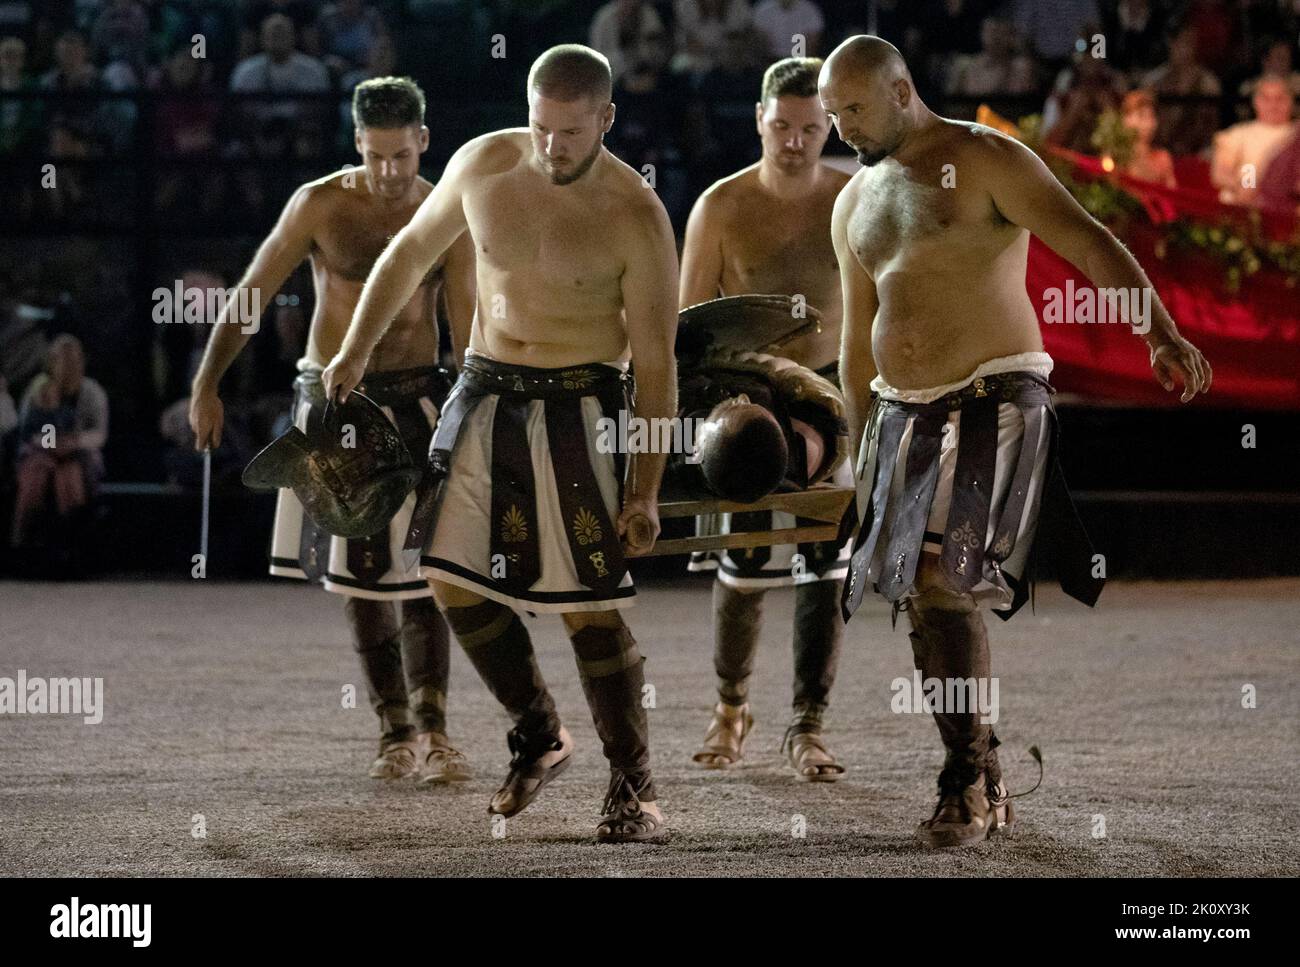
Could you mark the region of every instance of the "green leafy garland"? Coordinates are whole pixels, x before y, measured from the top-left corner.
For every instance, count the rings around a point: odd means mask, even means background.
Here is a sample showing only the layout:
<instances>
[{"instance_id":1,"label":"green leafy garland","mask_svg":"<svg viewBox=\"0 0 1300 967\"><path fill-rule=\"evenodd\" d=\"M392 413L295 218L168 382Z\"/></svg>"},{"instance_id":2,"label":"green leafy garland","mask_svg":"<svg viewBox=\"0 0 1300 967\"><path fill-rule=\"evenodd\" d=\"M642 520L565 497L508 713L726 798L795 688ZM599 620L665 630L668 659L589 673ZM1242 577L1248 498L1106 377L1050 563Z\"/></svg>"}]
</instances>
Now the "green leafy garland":
<instances>
[{"instance_id":1,"label":"green leafy garland","mask_svg":"<svg viewBox=\"0 0 1300 967\"><path fill-rule=\"evenodd\" d=\"M1157 228L1162 234L1155 247L1157 257L1165 259L1170 250L1198 253L1212 259L1222 270L1225 290L1236 295L1243 280L1266 268L1280 272L1289 288L1295 288L1300 281L1300 233L1292 240L1271 240L1264 236L1259 212L1248 212L1245 226L1227 220L1212 225L1183 216ZM1040 155L1053 173L1088 213L1121 235L1131 217L1147 218L1142 203L1112 178L1078 179L1071 163L1045 152L1041 115L1032 115L1019 120L1022 141ZM1102 114L1090 141L1103 157L1108 156L1121 168L1132 155L1133 133L1124 127L1118 111L1108 111Z\"/></svg>"}]
</instances>

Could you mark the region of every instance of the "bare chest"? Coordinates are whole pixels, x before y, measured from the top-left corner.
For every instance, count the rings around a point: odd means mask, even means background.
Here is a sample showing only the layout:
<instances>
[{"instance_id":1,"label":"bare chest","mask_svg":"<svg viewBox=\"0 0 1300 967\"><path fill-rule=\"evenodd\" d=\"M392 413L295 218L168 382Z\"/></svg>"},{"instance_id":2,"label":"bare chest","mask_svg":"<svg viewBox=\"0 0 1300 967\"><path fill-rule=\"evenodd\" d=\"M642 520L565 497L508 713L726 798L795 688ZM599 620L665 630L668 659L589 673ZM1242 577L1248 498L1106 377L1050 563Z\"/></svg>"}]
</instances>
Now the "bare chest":
<instances>
[{"instance_id":1,"label":"bare chest","mask_svg":"<svg viewBox=\"0 0 1300 967\"><path fill-rule=\"evenodd\" d=\"M807 207L788 206L779 210L751 208L739 212L729 223L722 242L726 290L740 292L817 292L838 286L838 267L830 230L832 201L828 204L818 204Z\"/></svg>"},{"instance_id":2,"label":"bare chest","mask_svg":"<svg viewBox=\"0 0 1300 967\"><path fill-rule=\"evenodd\" d=\"M929 261L939 270L946 260L959 259L972 248L987 244L990 231L995 229L994 212L986 195L971 188L959 187L959 174L935 163L932 179L896 170L882 173L862 186L857 207L850 217L847 231L851 248L867 270L875 274L901 262L915 265Z\"/></svg>"},{"instance_id":3,"label":"bare chest","mask_svg":"<svg viewBox=\"0 0 1300 967\"><path fill-rule=\"evenodd\" d=\"M364 283L380 256L396 234L408 223L415 212L415 208L393 215L372 215L366 218L342 215L330 219L318 233L313 243L312 258L316 264L330 275L342 281ZM441 271L440 265L434 265L421 285L436 281Z\"/></svg>"},{"instance_id":4,"label":"bare chest","mask_svg":"<svg viewBox=\"0 0 1300 967\"><path fill-rule=\"evenodd\" d=\"M542 199L506 179L489 180L465 198L465 213L477 250L480 269L545 288L596 294L617 286L624 268L616 233L617 212L583 203L579 197L561 199Z\"/></svg>"}]
</instances>

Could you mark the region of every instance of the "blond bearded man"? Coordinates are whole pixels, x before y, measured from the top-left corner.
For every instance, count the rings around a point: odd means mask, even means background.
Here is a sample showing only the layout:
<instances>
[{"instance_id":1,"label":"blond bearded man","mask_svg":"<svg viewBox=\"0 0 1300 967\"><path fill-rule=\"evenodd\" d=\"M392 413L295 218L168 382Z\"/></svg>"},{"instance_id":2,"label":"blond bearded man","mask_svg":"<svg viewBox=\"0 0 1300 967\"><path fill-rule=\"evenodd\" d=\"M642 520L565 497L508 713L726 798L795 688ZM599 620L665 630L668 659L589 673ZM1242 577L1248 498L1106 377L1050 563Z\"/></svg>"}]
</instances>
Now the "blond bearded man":
<instances>
[{"instance_id":1,"label":"blond bearded man","mask_svg":"<svg viewBox=\"0 0 1300 967\"><path fill-rule=\"evenodd\" d=\"M423 545L423 567L449 623L483 680L515 721L507 741L513 755L506 779L488 810L507 817L524 809L569 762L574 742L561 724L518 611L559 613L571 638L581 680L612 773L596 838L608 842L660 839L666 833L650 771L642 657L618 610L632 602L634 591L625 558L651 549L658 532L657 498L666 455L606 453L597 444L597 422L629 406L628 356L636 373L635 417L665 419L675 414L676 251L668 214L640 175L605 151L601 140L615 119L608 60L588 47L565 44L545 52L532 66L528 82L529 128L497 131L475 139L456 151L436 189L375 266L341 349L325 373L328 390L346 395L363 378L366 362L393 313L430 267L467 228L478 253L477 311L460 378L444 412L429 457L434 486L425 490L408 543Z\"/></svg>"}]
</instances>

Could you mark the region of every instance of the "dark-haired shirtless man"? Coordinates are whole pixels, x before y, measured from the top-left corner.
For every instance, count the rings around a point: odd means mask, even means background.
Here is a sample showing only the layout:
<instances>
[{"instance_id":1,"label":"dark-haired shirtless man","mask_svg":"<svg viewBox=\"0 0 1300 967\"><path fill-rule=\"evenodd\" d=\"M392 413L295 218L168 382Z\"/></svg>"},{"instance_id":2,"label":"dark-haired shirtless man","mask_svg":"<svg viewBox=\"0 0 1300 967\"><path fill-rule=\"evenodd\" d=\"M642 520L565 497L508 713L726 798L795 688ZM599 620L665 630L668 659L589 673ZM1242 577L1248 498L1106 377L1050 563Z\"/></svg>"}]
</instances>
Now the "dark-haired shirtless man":
<instances>
[{"instance_id":1,"label":"dark-haired shirtless man","mask_svg":"<svg viewBox=\"0 0 1300 967\"><path fill-rule=\"evenodd\" d=\"M198 449L220 445L224 416L217 385L257 327L233 317L235 307L267 304L303 260L311 262L316 298L305 355L299 360L293 414L297 427L320 420L324 400L320 373L341 344L370 268L395 235L407 224L434 186L419 176L419 160L429 143L423 91L407 78L384 77L364 81L353 94L356 146L364 164L306 183L294 193L244 275L220 317L192 386L190 418ZM423 785L468 779L466 758L450 744L445 724L450 635L415 564L408 568L400 555L415 498L410 496L386 529L369 538L345 540L315 527L291 489L280 491L271 551L271 573L316 581L344 598L344 609L381 731L380 749L369 775L391 780L417 775ZM473 310L474 258L468 235L456 239L393 312L392 327L369 358L364 390L386 410L417 459L423 457L452 377L439 366L438 302L450 324L453 347L464 347ZM400 602L400 622L393 602Z\"/></svg>"}]
</instances>

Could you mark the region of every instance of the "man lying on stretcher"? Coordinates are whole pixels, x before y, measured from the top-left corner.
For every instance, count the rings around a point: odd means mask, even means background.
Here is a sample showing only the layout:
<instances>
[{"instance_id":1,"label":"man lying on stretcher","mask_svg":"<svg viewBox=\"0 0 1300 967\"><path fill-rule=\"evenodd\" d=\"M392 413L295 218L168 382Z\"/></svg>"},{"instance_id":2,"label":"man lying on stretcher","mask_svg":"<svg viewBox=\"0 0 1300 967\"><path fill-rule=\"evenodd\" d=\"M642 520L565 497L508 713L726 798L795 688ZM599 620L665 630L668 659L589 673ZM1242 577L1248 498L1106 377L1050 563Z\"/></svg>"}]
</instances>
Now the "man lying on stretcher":
<instances>
[{"instance_id":1,"label":"man lying on stretcher","mask_svg":"<svg viewBox=\"0 0 1300 967\"><path fill-rule=\"evenodd\" d=\"M762 353L723 348L710 351L679 372L679 418L693 421L698 463L688 462L685 455L675 453L668 468L672 483L691 495L707 494L738 502L752 502L769 493L801 490L830 476L847 457L847 432L842 395L827 379L787 359Z\"/></svg>"}]
</instances>

